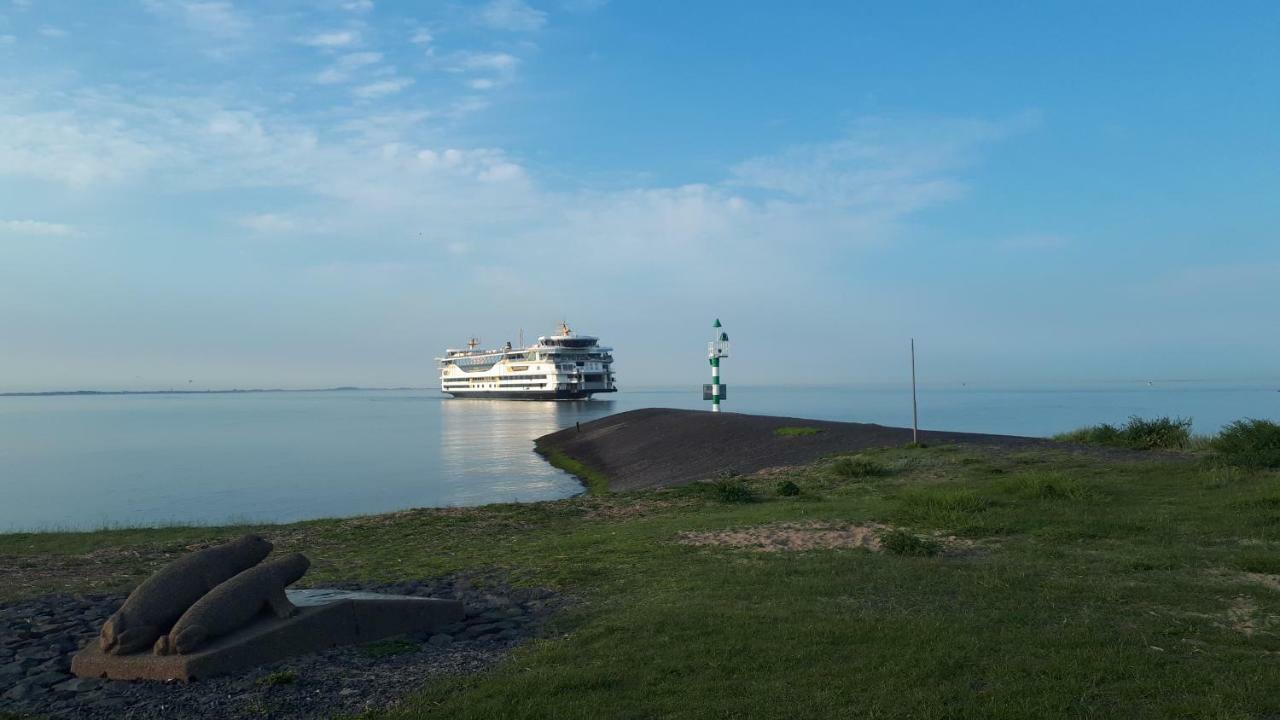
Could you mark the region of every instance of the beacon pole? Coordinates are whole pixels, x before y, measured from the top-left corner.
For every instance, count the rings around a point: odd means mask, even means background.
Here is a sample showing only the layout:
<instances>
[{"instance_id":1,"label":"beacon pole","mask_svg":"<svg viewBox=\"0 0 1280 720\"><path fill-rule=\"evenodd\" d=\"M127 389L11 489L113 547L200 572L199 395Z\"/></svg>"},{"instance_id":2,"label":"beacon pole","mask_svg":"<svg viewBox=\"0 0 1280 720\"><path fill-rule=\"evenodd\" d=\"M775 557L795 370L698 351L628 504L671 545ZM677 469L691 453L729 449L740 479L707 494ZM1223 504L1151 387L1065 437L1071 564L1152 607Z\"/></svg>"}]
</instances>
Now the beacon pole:
<instances>
[{"instance_id":1,"label":"beacon pole","mask_svg":"<svg viewBox=\"0 0 1280 720\"><path fill-rule=\"evenodd\" d=\"M704 400L711 400L711 412L719 412L721 400L727 399L727 386L720 383L720 359L729 356L729 339L726 333L721 330L721 322L716 318L713 327L713 339L708 345L708 356L711 369L712 383L704 386Z\"/></svg>"}]
</instances>

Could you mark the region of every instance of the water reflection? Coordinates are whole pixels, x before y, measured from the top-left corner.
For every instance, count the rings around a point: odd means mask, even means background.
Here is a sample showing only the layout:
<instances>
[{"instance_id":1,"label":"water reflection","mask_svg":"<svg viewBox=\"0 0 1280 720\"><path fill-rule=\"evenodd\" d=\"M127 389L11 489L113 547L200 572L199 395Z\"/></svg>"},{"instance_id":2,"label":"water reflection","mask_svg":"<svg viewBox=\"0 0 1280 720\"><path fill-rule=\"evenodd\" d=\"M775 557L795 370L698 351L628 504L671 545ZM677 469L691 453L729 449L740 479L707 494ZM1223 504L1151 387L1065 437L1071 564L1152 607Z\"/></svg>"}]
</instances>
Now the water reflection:
<instances>
[{"instance_id":1,"label":"water reflection","mask_svg":"<svg viewBox=\"0 0 1280 720\"><path fill-rule=\"evenodd\" d=\"M615 411L613 401L520 401L467 398L441 401L440 461L444 483L452 497L466 498L478 491L493 501L521 501L561 496L574 492L578 486L575 479L549 465L533 451L533 442L536 438L574 424L605 416Z\"/></svg>"}]
</instances>

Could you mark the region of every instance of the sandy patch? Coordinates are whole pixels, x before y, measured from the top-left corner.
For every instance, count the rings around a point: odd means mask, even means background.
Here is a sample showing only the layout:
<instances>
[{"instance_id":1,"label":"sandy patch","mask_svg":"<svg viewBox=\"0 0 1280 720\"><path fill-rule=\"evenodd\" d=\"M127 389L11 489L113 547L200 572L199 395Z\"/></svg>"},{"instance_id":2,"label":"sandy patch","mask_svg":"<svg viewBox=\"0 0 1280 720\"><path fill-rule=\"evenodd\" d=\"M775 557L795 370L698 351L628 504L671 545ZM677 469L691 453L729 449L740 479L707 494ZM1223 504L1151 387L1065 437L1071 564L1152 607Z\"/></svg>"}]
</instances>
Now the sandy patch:
<instances>
[{"instance_id":1,"label":"sandy patch","mask_svg":"<svg viewBox=\"0 0 1280 720\"><path fill-rule=\"evenodd\" d=\"M1243 634L1247 637L1251 637L1269 623L1270 618L1259 614L1257 605L1252 599L1246 596L1237 596L1232 602L1226 613L1227 622L1232 629Z\"/></svg>"},{"instance_id":2,"label":"sandy patch","mask_svg":"<svg viewBox=\"0 0 1280 720\"><path fill-rule=\"evenodd\" d=\"M764 552L799 552L822 549L842 549L859 548L875 551L881 550L878 534L890 528L886 525L871 523L859 525L843 525L812 522L814 523L778 523L723 531L691 532L680 533L678 542L689 545L729 547Z\"/></svg>"},{"instance_id":3,"label":"sandy patch","mask_svg":"<svg viewBox=\"0 0 1280 720\"><path fill-rule=\"evenodd\" d=\"M1280 591L1280 575L1246 572L1239 577L1248 581L1262 585L1272 590Z\"/></svg>"}]
</instances>

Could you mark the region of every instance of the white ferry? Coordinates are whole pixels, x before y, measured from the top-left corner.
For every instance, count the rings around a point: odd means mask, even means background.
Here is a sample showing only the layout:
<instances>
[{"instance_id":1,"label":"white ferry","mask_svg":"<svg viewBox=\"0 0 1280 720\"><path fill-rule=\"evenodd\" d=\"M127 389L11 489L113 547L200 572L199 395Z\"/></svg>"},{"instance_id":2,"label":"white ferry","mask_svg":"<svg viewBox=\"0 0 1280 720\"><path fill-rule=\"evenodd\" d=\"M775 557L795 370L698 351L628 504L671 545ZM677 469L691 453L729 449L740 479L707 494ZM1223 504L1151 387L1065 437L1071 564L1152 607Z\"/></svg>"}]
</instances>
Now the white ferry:
<instances>
[{"instance_id":1,"label":"white ferry","mask_svg":"<svg viewBox=\"0 0 1280 720\"><path fill-rule=\"evenodd\" d=\"M522 348L513 348L510 342L498 350L478 349L479 341L473 338L465 349L449 349L439 358L441 391L456 397L531 399L584 399L596 393L615 392L612 348L600 346L597 337L575 334L562 322L556 335L539 337L535 344Z\"/></svg>"}]
</instances>

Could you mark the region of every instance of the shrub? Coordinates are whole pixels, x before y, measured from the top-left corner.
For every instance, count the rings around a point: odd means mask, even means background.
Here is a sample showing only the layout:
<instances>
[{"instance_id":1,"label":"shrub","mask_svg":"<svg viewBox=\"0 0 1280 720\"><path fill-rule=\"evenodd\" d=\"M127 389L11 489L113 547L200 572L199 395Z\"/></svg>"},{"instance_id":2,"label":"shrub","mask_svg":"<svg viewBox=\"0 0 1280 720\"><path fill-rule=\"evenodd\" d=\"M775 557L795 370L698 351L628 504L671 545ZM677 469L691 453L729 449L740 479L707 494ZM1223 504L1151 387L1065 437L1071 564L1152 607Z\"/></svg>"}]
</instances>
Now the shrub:
<instances>
[{"instance_id":1,"label":"shrub","mask_svg":"<svg viewBox=\"0 0 1280 720\"><path fill-rule=\"evenodd\" d=\"M823 432L821 428L805 426L786 426L776 428L774 431L775 436L784 437L812 436Z\"/></svg>"},{"instance_id":2,"label":"shrub","mask_svg":"<svg viewBox=\"0 0 1280 720\"><path fill-rule=\"evenodd\" d=\"M1280 468L1280 424L1267 420L1245 419L1233 422L1224 428L1210 443L1214 457L1230 465L1252 468Z\"/></svg>"},{"instance_id":3,"label":"shrub","mask_svg":"<svg viewBox=\"0 0 1280 720\"><path fill-rule=\"evenodd\" d=\"M710 484L713 496L722 503L747 503L756 501L754 493L743 482L729 479L720 479Z\"/></svg>"},{"instance_id":4,"label":"shrub","mask_svg":"<svg viewBox=\"0 0 1280 720\"><path fill-rule=\"evenodd\" d=\"M1146 420L1135 416L1130 418L1122 432L1126 444L1130 447L1141 449L1183 449L1189 444L1192 419L1162 417Z\"/></svg>"},{"instance_id":5,"label":"shrub","mask_svg":"<svg viewBox=\"0 0 1280 720\"><path fill-rule=\"evenodd\" d=\"M838 458L831 466L832 471L840 477L853 479L882 476L888 474L888 470L883 466L872 460L858 456Z\"/></svg>"},{"instance_id":6,"label":"shrub","mask_svg":"<svg viewBox=\"0 0 1280 720\"><path fill-rule=\"evenodd\" d=\"M941 549L941 544L936 540L915 535L901 529L895 529L880 534L879 538L882 548L892 554L908 556L932 556L938 554Z\"/></svg>"},{"instance_id":7,"label":"shrub","mask_svg":"<svg viewBox=\"0 0 1280 720\"><path fill-rule=\"evenodd\" d=\"M775 490L777 495L787 497L798 496L801 492L801 491L798 485L792 481L788 480L784 480L777 483Z\"/></svg>"},{"instance_id":8,"label":"shrub","mask_svg":"<svg viewBox=\"0 0 1280 720\"><path fill-rule=\"evenodd\" d=\"M1191 443L1191 419L1162 417L1148 420L1133 415L1121 429L1107 423L1083 428L1054 436L1057 440L1069 442L1135 449L1184 449Z\"/></svg>"}]
</instances>

